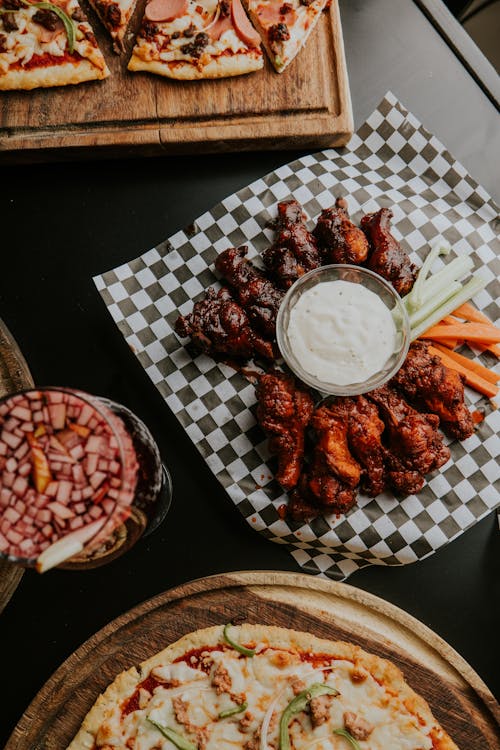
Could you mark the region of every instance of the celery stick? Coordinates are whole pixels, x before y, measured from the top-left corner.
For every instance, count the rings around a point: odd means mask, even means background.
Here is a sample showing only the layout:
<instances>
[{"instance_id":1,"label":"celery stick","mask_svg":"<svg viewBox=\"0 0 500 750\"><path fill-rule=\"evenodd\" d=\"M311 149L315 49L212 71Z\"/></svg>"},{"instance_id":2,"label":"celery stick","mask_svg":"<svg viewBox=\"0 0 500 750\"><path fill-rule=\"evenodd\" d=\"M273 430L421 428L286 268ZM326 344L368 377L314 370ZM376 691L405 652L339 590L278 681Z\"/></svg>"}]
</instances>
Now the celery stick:
<instances>
[{"instance_id":1,"label":"celery stick","mask_svg":"<svg viewBox=\"0 0 500 750\"><path fill-rule=\"evenodd\" d=\"M429 251L419 272L413 288L409 294L408 307L409 312L416 311L423 303L422 292L423 294L423 286L434 262L439 255L448 255L451 248L450 244L441 237L433 242Z\"/></svg>"},{"instance_id":2,"label":"celery stick","mask_svg":"<svg viewBox=\"0 0 500 750\"><path fill-rule=\"evenodd\" d=\"M437 273L427 280L422 290L422 300L424 304L443 288L465 276L473 269L473 261L468 257L460 257L453 260Z\"/></svg>"},{"instance_id":3,"label":"celery stick","mask_svg":"<svg viewBox=\"0 0 500 750\"><path fill-rule=\"evenodd\" d=\"M474 276L470 281L465 284L462 288L439 307L423 321L411 330L411 341L415 340L423 333L434 325L440 322L443 318L452 313L455 309L469 300L486 286L486 281L478 276Z\"/></svg>"},{"instance_id":4,"label":"celery stick","mask_svg":"<svg viewBox=\"0 0 500 750\"><path fill-rule=\"evenodd\" d=\"M426 303L421 305L418 309L409 316L410 327L414 328L421 322L428 318L431 313L449 299L453 295L460 291L462 285L457 282L453 282L436 294L431 297Z\"/></svg>"}]
</instances>

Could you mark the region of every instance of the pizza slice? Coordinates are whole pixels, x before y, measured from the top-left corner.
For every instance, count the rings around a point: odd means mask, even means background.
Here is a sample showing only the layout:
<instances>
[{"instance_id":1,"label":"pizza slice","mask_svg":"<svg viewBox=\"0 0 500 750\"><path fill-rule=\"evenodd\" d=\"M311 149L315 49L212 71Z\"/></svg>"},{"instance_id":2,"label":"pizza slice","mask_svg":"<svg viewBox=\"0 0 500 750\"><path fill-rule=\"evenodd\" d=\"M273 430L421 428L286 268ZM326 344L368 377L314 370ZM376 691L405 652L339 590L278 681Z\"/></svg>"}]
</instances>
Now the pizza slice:
<instances>
[{"instance_id":1,"label":"pizza slice","mask_svg":"<svg viewBox=\"0 0 500 750\"><path fill-rule=\"evenodd\" d=\"M57 4L46 2L31 3L26 0L0 0L0 90L19 89L29 89L79 83L84 81L106 78L109 72L90 25L76 0L58 0Z\"/></svg>"},{"instance_id":2,"label":"pizza slice","mask_svg":"<svg viewBox=\"0 0 500 750\"><path fill-rule=\"evenodd\" d=\"M225 77L250 73L263 67L263 56L259 36L249 21L240 0L150 0L146 6L143 22L128 68L133 71L148 71L171 78L189 80Z\"/></svg>"},{"instance_id":3,"label":"pizza slice","mask_svg":"<svg viewBox=\"0 0 500 750\"><path fill-rule=\"evenodd\" d=\"M318 21L329 0L244 0L250 19L259 33L267 53L276 71L280 73L288 66L302 48Z\"/></svg>"},{"instance_id":4,"label":"pizza slice","mask_svg":"<svg viewBox=\"0 0 500 750\"><path fill-rule=\"evenodd\" d=\"M120 53L124 51L124 39L129 22L138 0L88 0L113 39L113 48L115 52Z\"/></svg>"}]
</instances>

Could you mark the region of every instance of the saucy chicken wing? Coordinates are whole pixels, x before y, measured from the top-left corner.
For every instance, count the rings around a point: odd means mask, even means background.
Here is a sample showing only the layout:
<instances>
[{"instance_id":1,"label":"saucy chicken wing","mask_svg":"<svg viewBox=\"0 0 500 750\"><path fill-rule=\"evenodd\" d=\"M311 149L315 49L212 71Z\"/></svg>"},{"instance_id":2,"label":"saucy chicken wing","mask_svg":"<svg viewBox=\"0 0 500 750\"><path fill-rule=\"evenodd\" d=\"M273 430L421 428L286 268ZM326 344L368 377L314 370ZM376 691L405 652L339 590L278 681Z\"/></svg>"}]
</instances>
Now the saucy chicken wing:
<instances>
[{"instance_id":1,"label":"saucy chicken wing","mask_svg":"<svg viewBox=\"0 0 500 750\"><path fill-rule=\"evenodd\" d=\"M190 337L195 347L200 351L212 356L217 355L224 355L246 360L255 356L259 356L269 360L274 358L273 348L270 342L265 340L252 329L247 315L241 307L232 297L228 289L223 288L217 293L213 288L209 288L204 299L196 302L191 313L186 316L179 316L175 324L175 329L179 336Z\"/></svg>"},{"instance_id":2,"label":"saucy chicken wing","mask_svg":"<svg viewBox=\"0 0 500 750\"><path fill-rule=\"evenodd\" d=\"M245 257L248 251L247 245L236 248L230 248L222 252L215 261L215 267L234 290L239 303L246 311L252 324L267 338L274 339L277 313L284 295L261 271L250 263Z\"/></svg>"},{"instance_id":3,"label":"saucy chicken wing","mask_svg":"<svg viewBox=\"0 0 500 750\"><path fill-rule=\"evenodd\" d=\"M462 440L471 436L474 430L474 425L471 414L464 401L464 380L462 375L442 364L439 358L430 354L426 342L416 341L411 346L404 364L392 380L396 387L402 391L404 395L421 403L431 412L439 417L443 430L452 437Z\"/></svg>"},{"instance_id":4,"label":"saucy chicken wing","mask_svg":"<svg viewBox=\"0 0 500 750\"><path fill-rule=\"evenodd\" d=\"M369 246L367 238L363 231L354 225L349 217L345 198L336 198L335 206L328 209L323 210L318 220L314 233L319 245L323 263L348 263L358 265L363 264L368 256Z\"/></svg>"},{"instance_id":5,"label":"saucy chicken wing","mask_svg":"<svg viewBox=\"0 0 500 750\"><path fill-rule=\"evenodd\" d=\"M309 422L314 408L313 400L307 390L298 386L293 376L277 372L261 375L256 390L258 402L257 415L258 422L269 438L269 450L278 457L278 468L276 479L285 490L290 490L298 484L303 461L305 429Z\"/></svg>"},{"instance_id":6,"label":"saucy chicken wing","mask_svg":"<svg viewBox=\"0 0 500 750\"><path fill-rule=\"evenodd\" d=\"M310 424L316 432L317 438L316 451L323 454L326 465L330 471L334 475L349 487L354 488L359 484L361 476L361 468L350 452L347 441L348 421L340 409L334 406L322 406L315 411Z\"/></svg>"},{"instance_id":7,"label":"saucy chicken wing","mask_svg":"<svg viewBox=\"0 0 500 750\"><path fill-rule=\"evenodd\" d=\"M335 405L339 413L343 414L348 424L347 433L347 439L350 451L361 465L363 469L361 484L364 491L368 495L373 497L381 493L385 486L385 465L384 461L385 451L381 437L384 430L384 424L379 415L377 407L362 396L351 398L343 398L338 400Z\"/></svg>"},{"instance_id":8,"label":"saucy chicken wing","mask_svg":"<svg viewBox=\"0 0 500 750\"><path fill-rule=\"evenodd\" d=\"M302 275L308 271L318 267L320 262L316 239L308 230L305 223L306 217L300 204L294 199L278 203L277 236L272 246L263 252L262 256L264 263L272 276L281 288L287 289Z\"/></svg>"},{"instance_id":9,"label":"saucy chicken wing","mask_svg":"<svg viewBox=\"0 0 500 750\"><path fill-rule=\"evenodd\" d=\"M438 432L439 418L433 414L419 413L412 407L392 388L388 386L383 386L368 393L367 398L376 404L386 426L389 450L396 460L392 465L391 471L404 470L416 471L423 476L446 463L450 456L450 451L443 443L442 435ZM389 471L388 478L392 479Z\"/></svg>"},{"instance_id":10,"label":"saucy chicken wing","mask_svg":"<svg viewBox=\"0 0 500 750\"><path fill-rule=\"evenodd\" d=\"M391 220L393 213L389 208L383 208L378 211L364 216L361 221L361 227L368 238L370 246L370 252L366 266L387 280L401 296L406 295L412 288L416 279L418 268L410 260L409 256L399 243L392 235L390 231Z\"/></svg>"}]
</instances>

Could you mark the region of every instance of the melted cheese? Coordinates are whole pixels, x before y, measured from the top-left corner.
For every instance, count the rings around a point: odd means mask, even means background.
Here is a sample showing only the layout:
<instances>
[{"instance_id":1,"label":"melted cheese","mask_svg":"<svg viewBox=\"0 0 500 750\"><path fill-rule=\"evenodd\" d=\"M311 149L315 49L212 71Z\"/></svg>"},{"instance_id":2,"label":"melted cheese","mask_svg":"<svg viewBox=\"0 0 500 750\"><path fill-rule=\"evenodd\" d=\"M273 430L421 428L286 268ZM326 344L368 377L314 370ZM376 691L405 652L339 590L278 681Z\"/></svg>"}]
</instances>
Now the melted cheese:
<instances>
[{"instance_id":1,"label":"melted cheese","mask_svg":"<svg viewBox=\"0 0 500 750\"><path fill-rule=\"evenodd\" d=\"M170 750L172 744L148 721L148 717L174 730L196 745L196 731L204 730L209 734L205 750L239 750L259 731L266 711L272 701L276 701L268 738L271 747L278 747L279 718L294 695L291 682L298 679L308 686L319 681L339 690L340 695L331 700L327 721L314 729L308 712L297 714L289 729L292 750L339 750L346 742L334 735L333 730L344 726L343 712L352 712L374 726L369 738L358 742L363 750L387 750L392 747L401 750L431 750L430 726L420 725L416 717L408 711L398 698L390 694L370 674L363 682L352 682L352 662L332 659L328 673L300 659L299 655L268 648L257 652L253 658L242 657L238 652L230 650L212 651L210 671L208 675L181 662L155 669L154 673L168 679L183 679L184 684L176 687L156 686L145 707L122 716L120 705L110 709L97 735L96 747L117 748L132 747L136 750ZM224 719L218 719L220 712L235 707L240 700L246 700L251 717L250 725L244 728L240 723L243 712ZM224 667L231 681L230 691L218 695L212 683L216 670ZM182 700L187 717L179 716L183 723L178 722L175 707L175 698Z\"/></svg>"}]
</instances>

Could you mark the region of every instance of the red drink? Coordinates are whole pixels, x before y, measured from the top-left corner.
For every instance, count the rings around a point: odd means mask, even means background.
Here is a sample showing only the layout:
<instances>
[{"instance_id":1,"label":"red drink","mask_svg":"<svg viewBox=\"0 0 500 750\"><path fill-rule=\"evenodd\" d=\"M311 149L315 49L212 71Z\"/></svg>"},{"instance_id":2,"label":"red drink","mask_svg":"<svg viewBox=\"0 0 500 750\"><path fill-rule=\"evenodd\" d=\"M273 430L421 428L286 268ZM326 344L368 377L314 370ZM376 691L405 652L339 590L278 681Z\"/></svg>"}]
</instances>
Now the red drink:
<instances>
[{"instance_id":1,"label":"red drink","mask_svg":"<svg viewBox=\"0 0 500 750\"><path fill-rule=\"evenodd\" d=\"M128 410L112 402L69 389L48 388L28 391L9 397L0 403L0 553L13 561L44 570L64 562L81 567L89 567L101 564L130 546L144 529L161 486L162 474L158 450L147 428Z\"/></svg>"}]
</instances>

